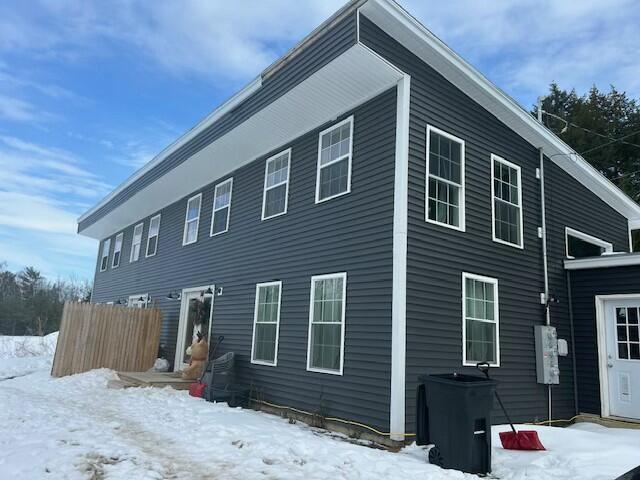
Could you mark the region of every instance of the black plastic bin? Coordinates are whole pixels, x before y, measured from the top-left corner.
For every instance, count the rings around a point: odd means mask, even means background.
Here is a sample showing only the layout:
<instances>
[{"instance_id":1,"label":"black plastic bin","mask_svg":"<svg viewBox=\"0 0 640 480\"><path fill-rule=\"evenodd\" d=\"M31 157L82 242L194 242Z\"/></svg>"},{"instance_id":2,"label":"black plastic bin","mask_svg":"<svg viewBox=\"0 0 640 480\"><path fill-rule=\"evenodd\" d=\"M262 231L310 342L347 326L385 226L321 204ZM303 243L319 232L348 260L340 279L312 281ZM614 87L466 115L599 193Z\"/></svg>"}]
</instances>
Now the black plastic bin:
<instances>
[{"instance_id":1,"label":"black plastic bin","mask_svg":"<svg viewBox=\"0 0 640 480\"><path fill-rule=\"evenodd\" d=\"M434 446L429 452L429 461L440 466L470 473L485 474L491 472L491 414L497 381L478 376L459 374L420 375L419 380L417 398L417 441L419 445L433 444Z\"/></svg>"}]
</instances>

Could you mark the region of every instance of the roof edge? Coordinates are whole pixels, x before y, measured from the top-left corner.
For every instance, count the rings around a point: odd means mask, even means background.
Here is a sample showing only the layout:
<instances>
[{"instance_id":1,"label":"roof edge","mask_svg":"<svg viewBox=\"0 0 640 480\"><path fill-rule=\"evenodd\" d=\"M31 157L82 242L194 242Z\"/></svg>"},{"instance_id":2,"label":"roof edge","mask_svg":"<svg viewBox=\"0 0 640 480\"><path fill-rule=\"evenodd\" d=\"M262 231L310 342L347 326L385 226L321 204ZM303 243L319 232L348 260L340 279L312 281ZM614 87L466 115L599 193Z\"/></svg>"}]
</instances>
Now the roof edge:
<instances>
[{"instance_id":1,"label":"roof edge","mask_svg":"<svg viewBox=\"0 0 640 480\"><path fill-rule=\"evenodd\" d=\"M537 120L514 99L484 76L481 72L455 52L406 10L394 0L369 0L365 3L377 4L387 12L424 40L429 43L434 50L448 61L455 68L471 79L499 102L504 107L510 110L547 143L554 146L562 155L573 159L593 180L599 184L621 204L616 210L628 219L640 219L640 206L561 139ZM607 203L606 199L601 199Z\"/></svg>"},{"instance_id":2,"label":"roof edge","mask_svg":"<svg viewBox=\"0 0 640 480\"><path fill-rule=\"evenodd\" d=\"M564 260L564 268L567 270L578 270L602 268L608 268L630 266L640 266L640 253L636 252L632 253L624 253L621 252L617 253L606 254L598 257L592 257L576 259L568 259Z\"/></svg>"}]
</instances>

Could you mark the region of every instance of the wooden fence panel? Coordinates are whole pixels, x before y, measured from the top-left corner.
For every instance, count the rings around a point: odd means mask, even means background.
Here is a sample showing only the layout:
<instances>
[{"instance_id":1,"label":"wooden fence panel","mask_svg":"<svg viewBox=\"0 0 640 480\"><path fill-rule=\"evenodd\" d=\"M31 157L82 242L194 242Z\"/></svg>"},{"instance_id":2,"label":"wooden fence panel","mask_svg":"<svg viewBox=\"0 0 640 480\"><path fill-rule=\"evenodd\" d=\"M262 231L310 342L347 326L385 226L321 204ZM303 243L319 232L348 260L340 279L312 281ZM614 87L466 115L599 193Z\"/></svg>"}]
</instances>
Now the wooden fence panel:
<instances>
[{"instance_id":1,"label":"wooden fence panel","mask_svg":"<svg viewBox=\"0 0 640 480\"><path fill-rule=\"evenodd\" d=\"M82 372L97 368L109 368L119 371L145 371L152 367L157 356L161 329L162 315L160 310L152 308L142 309L111 305L102 305L67 302L64 307L51 375L55 377L59 377Z\"/></svg>"}]
</instances>

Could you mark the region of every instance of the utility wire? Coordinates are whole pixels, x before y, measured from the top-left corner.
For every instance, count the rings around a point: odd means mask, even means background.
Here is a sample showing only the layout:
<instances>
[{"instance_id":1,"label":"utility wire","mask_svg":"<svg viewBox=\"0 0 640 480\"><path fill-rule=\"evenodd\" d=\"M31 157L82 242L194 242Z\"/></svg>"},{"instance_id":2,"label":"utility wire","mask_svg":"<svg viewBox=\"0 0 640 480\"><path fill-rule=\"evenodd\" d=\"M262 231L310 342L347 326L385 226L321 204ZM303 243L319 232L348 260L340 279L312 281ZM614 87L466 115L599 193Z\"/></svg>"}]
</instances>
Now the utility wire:
<instances>
[{"instance_id":1,"label":"utility wire","mask_svg":"<svg viewBox=\"0 0 640 480\"><path fill-rule=\"evenodd\" d=\"M609 140L615 140L615 138L607 135L605 135L595 131L568 121L560 116L554 114L543 110L542 111L543 114L554 118L564 122L566 126L571 126L579 129L584 131ZM640 148L640 145L634 143L622 141L621 143L634 146Z\"/></svg>"},{"instance_id":2,"label":"utility wire","mask_svg":"<svg viewBox=\"0 0 640 480\"><path fill-rule=\"evenodd\" d=\"M634 136L638 134L640 134L640 130L631 133L610 141L598 146L592 148L580 153L581 156L585 154L599 149L621 141L626 138Z\"/></svg>"}]
</instances>

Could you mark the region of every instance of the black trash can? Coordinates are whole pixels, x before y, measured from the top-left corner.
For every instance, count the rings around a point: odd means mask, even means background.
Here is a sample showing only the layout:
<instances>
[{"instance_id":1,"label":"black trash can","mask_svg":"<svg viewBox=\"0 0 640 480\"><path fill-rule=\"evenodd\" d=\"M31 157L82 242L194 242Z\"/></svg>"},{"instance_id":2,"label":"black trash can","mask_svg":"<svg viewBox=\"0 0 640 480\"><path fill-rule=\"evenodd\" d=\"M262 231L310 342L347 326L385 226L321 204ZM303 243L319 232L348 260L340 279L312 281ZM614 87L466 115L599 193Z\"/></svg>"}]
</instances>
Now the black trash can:
<instances>
[{"instance_id":1,"label":"black trash can","mask_svg":"<svg viewBox=\"0 0 640 480\"><path fill-rule=\"evenodd\" d=\"M449 374L425 375L419 376L416 418L418 422L417 429L417 444L433 444L434 446L429 452L429 461L442 467L459 470L470 473L485 474L491 472L491 414L497 381L478 376L453 373Z\"/></svg>"}]
</instances>

